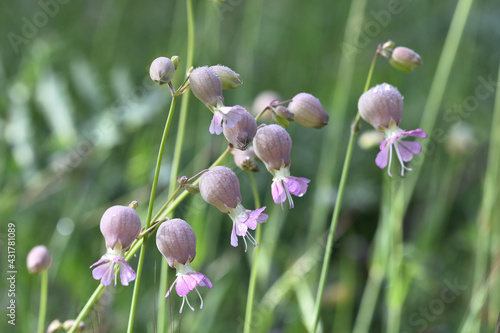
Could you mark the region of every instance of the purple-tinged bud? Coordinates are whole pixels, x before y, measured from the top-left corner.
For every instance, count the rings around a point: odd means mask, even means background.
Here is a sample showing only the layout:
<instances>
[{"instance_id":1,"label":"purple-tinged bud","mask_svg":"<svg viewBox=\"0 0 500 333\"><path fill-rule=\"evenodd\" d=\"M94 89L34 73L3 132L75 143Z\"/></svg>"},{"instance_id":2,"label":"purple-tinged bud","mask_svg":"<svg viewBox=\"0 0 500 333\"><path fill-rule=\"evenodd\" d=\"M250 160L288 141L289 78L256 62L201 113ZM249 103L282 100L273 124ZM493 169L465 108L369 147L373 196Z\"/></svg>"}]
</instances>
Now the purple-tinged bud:
<instances>
[{"instance_id":1,"label":"purple-tinged bud","mask_svg":"<svg viewBox=\"0 0 500 333\"><path fill-rule=\"evenodd\" d=\"M295 121L301 125L306 127L321 128L328 124L329 119L329 115L325 111L320 102L317 98L310 94L306 93L298 93L292 100L288 106L289 110L293 113Z\"/></svg>"},{"instance_id":2,"label":"purple-tinged bud","mask_svg":"<svg viewBox=\"0 0 500 333\"><path fill-rule=\"evenodd\" d=\"M256 158L253 146L252 146L247 149L243 151L243 150L234 149L230 152L233 154L235 163L240 169L255 172L259 171L259 168L257 163L255 159Z\"/></svg>"},{"instance_id":3,"label":"purple-tinged bud","mask_svg":"<svg viewBox=\"0 0 500 333\"><path fill-rule=\"evenodd\" d=\"M224 166L216 166L202 175L199 186L200 188L200 193L203 199L208 203L218 208L221 212L226 213L230 212L229 208L235 208L242 201L241 197L239 181L235 173L230 169Z\"/></svg>"},{"instance_id":4,"label":"purple-tinged bud","mask_svg":"<svg viewBox=\"0 0 500 333\"><path fill-rule=\"evenodd\" d=\"M403 108L403 97L396 87L386 83L384 83L371 88L360 96L358 103L358 108L362 118L378 130L389 127L391 120L397 125L401 124Z\"/></svg>"},{"instance_id":5,"label":"purple-tinged bud","mask_svg":"<svg viewBox=\"0 0 500 333\"><path fill-rule=\"evenodd\" d=\"M173 62L169 59L165 57L160 57L155 59L152 63L150 67L150 75L151 79L161 85L162 84L167 83L171 81L175 73L175 66Z\"/></svg>"},{"instance_id":6,"label":"purple-tinged bud","mask_svg":"<svg viewBox=\"0 0 500 333\"><path fill-rule=\"evenodd\" d=\"M243 82L240 75L232 70L231 68L221 65L216 65L210 67L217 75L220 79L222 84L223 90L232 89L234 89L241 85Z\"/></svg>"},{"instance_id":7,"label":"purple-tinged bud","mask_svg":"<svg viewBox=\"0 0 500 333\"><path fill-rule=\"evenodd\" d=\"M273 124L265 126L258 129L255 137L254 138L253 145L258 158L263 161L270 173L271 169L278 170L283 166L287 167L291 164L290 157L290 153L292 145L292 141L290 136L286 130L278 125Z\"/></svg>"},{"instance_id":8,"label":"purple-tinged bud","mask_svg":"<svg viewBox=\"0 0 500 333\"><path fill-rule=\"evenodd\" d=\"M421 56L411 49L405 47L399 46L401 47L397 47L393 50L389 63L394 67L399 70L407 73L411 72L415 68L419 67L422 63Z\"/></svg>"},{"instance_id":9,"label":"purple-tinged bud","mask_svg":"<svg viewBox=\"0 0 500 333\"><path fill-rule=\"evenodd\" d=\"M234 147L241 150L245 150L248 145L253 139L256 133L257 129L257 124L253 116L242 107L233 107L231 112L235 112L240 116L239 119L233 127L223 126L223 131L224 135L230 144Z\"/></svg>"},{"instance_id":10,"label":"purple-tinged bud","mask_svg":"<svg viewBox=\"0 0 500 333\"><path fill-rule=\"evenodd\" d=\"M184 220L176 218L174 219L168 220L161 224L157 231L156 238L156 242L158 249L167 260L169 267L176 268L176 263L184 265L191 262L196 257L196 236L194 231L190 225Z\"/></svg>"},{"instance_id":11,"label":"purple-tinged bud","mask_svg":"<svg viewBox=\"0 0 500 333\"><path fill-rule=\"evenodd\" d=\"M132 243L139 235L141 228L141 222L139 217L135 210L127 206L113 206L107 209L103 215L100 222L100 229L105 239L107 248L114 249L117 244L120 244L121 249L125 250L129 248Z\"/></svg>"},{"instance_id":12,"label":"purple-tinged bud","mask_svg":"<svg viewBox=\"0 0 500 333\"><path fill-rule=\"evenodd\" d=\"M223 103L224 102L223 95L223 91L221 79L219 77L215 72L215 71L206 66L194 68L189 77L189 81L193 94L201 101L206 105L214 108Z\"/></svg>"},{"instance_id":13,"label":"purple-tinged bud","mask_svg":"<svg viewBox=\"0 0 500 333\"><path fill-rule=\"evenodd\" d=\"M34 274L38 274L42 272L47 269L50 265L52 261L52 257L50 252L46 246L42 245L38 245L33 248L28 254L27 259L27 266L29 273Z\"/></svg>"}]
</instances>

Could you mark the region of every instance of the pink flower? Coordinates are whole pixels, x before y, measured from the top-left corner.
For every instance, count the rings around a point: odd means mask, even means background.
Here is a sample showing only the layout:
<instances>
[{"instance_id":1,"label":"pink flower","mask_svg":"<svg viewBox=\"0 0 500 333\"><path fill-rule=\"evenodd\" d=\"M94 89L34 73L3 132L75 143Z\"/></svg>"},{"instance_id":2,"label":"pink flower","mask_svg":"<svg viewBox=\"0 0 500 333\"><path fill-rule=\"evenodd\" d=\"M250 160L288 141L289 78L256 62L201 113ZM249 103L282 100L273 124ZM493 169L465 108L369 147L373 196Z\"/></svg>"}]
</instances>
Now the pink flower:
<instances>
[{"instance_id":1,"label":"pink flower","mask_svg":"<svg viewBox=\"0 0 500 333\"><path fill-rule=\"evenodd\" d=\"M115 285L116 287L118 268L120 272L120 279L123 286L128 286L129 282L136 279L136 274L129 264L125 261L123 256L119 257L115 256L106 257L106 254L104 257L93 264L90 267L98 266L92 270L93 279L100 280L102 284L107 287L111 284L111 280L114 279L115 281Z\"/></svg>"},{"instance_id":2,"label":"pink flower","mask_svg":"<svg viewBox=\"0 0 500 333\"><path fill-rule=\"evenodd\" d=\"M201 303L200 305L200 309L204 308L203 307L203 300L196 287L198 286L203 287L212 288L213 284L206 276L201 273L196 272L195 270L191 268L191 267L188 261L184 265L177 262L175 266L177 272L176 274L177 278L172 284L164 298L169 296L171 292L174 285L176 285L176 291L179 296L183 298L182 304L179 312L181 313L185 302L186 302L191 310L194 311L194 308L190 304L187 298L187 294L194 289L197 293L200 298Z\"/></svg>"},{"instance_id":3,"label":"pink flower","mask_svg":"<svg viewBox=\"0 0 500 333\"><path fill-rule=\"evenodd\" d=\"M279 204L283 207L282 203L288 199L290 208L294 208L293 198L292 200L291 194L296 196L301 197L306 193L310 180L306 178L302 177L295 177L290 175L289 167L282 166L275 174L271 188L272 190L272 196L275 203Z\"/></svg>"},{"instance_id":4,"label":"pink flower","mask_svg":"<svg viewBox=\"0 0 500 333\"><path fill-rule=\"evenodd\" d=\"M259 208L253 211L245 209L241 204L238 204L236 208L228 208L229 212L228 214L231 218L233 222L233 226L231 234L231 244L234 248L238 246L238 242L237 235L243 238L245 245L245 253L247 250L247 238L254 247L258 246L258 245L254 237L249 233L248 234L248 229L255 230L258 224L266 222L268 218L267 214L263 213L266 207Z\"/></svg>"},{"instance_id":5,"label":"pink flower","mask_svg":"<svg viewBox=\"0 0 500 333\"><path fill-rule=\"evenodd\" d=\"M216 109L209 128L209 133L219 135L223 132L223 126L230 128L234 127L237 123L242 117L241 112L247 112L244 108L238 105L231 107L227 107L223 106Z\"/></svg>"}]
</instances>

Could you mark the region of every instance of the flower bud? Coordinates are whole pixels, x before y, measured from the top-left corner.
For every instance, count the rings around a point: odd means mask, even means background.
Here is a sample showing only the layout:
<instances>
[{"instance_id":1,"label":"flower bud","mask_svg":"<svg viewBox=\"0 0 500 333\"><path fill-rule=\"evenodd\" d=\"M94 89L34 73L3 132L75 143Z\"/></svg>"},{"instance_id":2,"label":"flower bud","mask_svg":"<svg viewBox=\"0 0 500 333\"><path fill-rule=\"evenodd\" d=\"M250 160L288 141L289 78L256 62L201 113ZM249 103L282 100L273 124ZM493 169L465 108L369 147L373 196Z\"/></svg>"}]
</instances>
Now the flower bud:
<instances>
[{"instance_id":1,"label":"flower bud","mask_svg":"<svg viewBox=\"0 0 500 333\"><path fill-rule=\"evenodd\" d=\"M240 75L228 67L221 65L217 65L215 66L211 66L210 69L212 69L217 75L220 79L224 90L229 89L234 89L241 85L243 82Z\"/></svg>"},{"instance_id":2,"label":"flower bud","mask_svg":"<svg viewBox=\"0 0 500 333\"><path fill-rule=\"evenodd\" d=\"M241 150L245 150L248 145L253 139L256 133L257 129L257 124L253 116L242 107L237 106L233 107L231 112L235 112L239 114L240 118L233 127L223 126L223 131L224 135L230 144L234 147Z\"/></svg>"},{"instance_id":3,"label":"flower bud","mask_svg":"<svg viewBox=\"0 0 500 333\"><path fill-rule=\"evenodd\" d=\"M65 330L68 331L74 326L75 320L71 319L72 320L66 320L62 325ZM75 331L78 332L82 332L85 330L85 326L84 322L80 321L77 326Z\"/></svg>"},{"instance_id":4,"label":"flower bud","mask_svg":"<svg viewBox=\"0 0 500 333\"><path fill-rule=\"evenodd\" d=\"M358 107L361 117L377 129L388 128L392 119L398 126L402 120L403 104L403 97L400 93L397 88L387 83L383 83L369 89L369 90L362 94L358 101Z\"/></svg>"},{"instance_id":5,"label":"flower bud","mask_svg":"<svg viewBox=\"0 0 500 333\"><path fill-rule=\"evenodd\" d=\"M265 126L258 129L253 144L257 157L264 162L269 171L269 169L279 170L284 163L285 168L290 165L290 153L292 145L292 141L290 136L286 130L278 125L273 124Z\"/></svg>"},{"instance_id":6,"label":"flower bud","mask_svg":"<svg viewBox=\"0 0 500 333\"><path fill-rule=\"evenodd\" d=\"M177 69L180 62L180 57L178 56L172 56L171 59L172 63L173 62L175 69Z\"/></svg>"},{"instance_id":7,"label":"flower bud","mask_svg":"<svg viewBox=\"0 0 500 333\"><path fill-rule=\"evenodd\" d=\"M27 265L28 271L32 274L38 274L45 270L50 266L52 259L51 253L46 246L42 245L38 245L33 248L28 254L27 259Z\"/></svg>"},{"instance_id":8,"label":"flower bud","mask_svg":"<svg viewBox=\"0 0 500 333\"><path fill-rule=\"evenodd\" d=\"M219 77L215 72L215 71L206 66L196 68L192 71L189 77L189 81L193 94L201 101L206 105L216 108L219 103L223 103L223 91L221 79Z\"/></svg>"},{"instance_id":9,"label":"flower bud","mask_svg":"<svg viewBox=\"0 0 500 333\"><path fill-rule=\"evenodd\" d=\"M190 225L184 220L176 218L174 219L168 220L161 224L157 231L156 238L156 242L158 249L167 260L170 267L175 268L177 262L178 263L184 265L191 262L196 257L196 236L194 231Z\"/></svg>"},{"instance_id":10,"label":"flower bud","mask_svg":"<svg viewBox=\"0 0 500 333\"><path fill-rule=\"evenodd\" d=\"M159 57L154 60L151 64L150 69L150 75L151 79L161 85L162 84L167 83L171 81L175 73L175 66L173 62L169 59L165 57Z\"/></svg>"},{"instance_id":11,"label":"flower bud","mask_svg":"<svg viewBox=\"0 0 500 333\"><path fill-rule=\"evenodd\" d=\"M240 169L255 172L259 171L258 165L255 159L256 158L255 154L254 149L253 147L249 147L249 148L243 151L244 150L233 149L231 152L234 157L234 161L235 163Z\"/></svg>"},{"instance_id":12,"label":"flower bud","mask_svg":"<svg viewBox=\"0 0 500 333\"><path fill-rule=\"evenodd\" d=\"M411 49L404 47L400 46L395 48L392 53L390 60L390 64L397 69L404 72L409 73L415 68L419 67L422 63L421 56Z\"/></svg>"},{"instance_id":13,"label":"flower bud","mask_svg":"<svg viewBox=\"0 0 500 333\"><path fill-rule=\"evenodd\" d=\"M321 128L327 124L329 120L329 115L326 113L318 99L312 95L307 93L298 93L288 105L289 110L293 113L295 121L301 125L306 127Z\"/></svg>"},{"instance_id":14,"label":"flower bud","mask_svg":"<svg viewBox=\"0 0 500 333\"><path fill-rule=\"evenodd\" d=\"M127 206L118 206L113 206L107 209L103 215L100 222L100 229L105 239L107 247L113 249L119 242L121 249L125 250L129 248L132 243L139 235L141 228L141 222L139 217L135 210Z\"/></svg>"},{"instance_id":15,"label":"flower bud","mask_svg":"<svg viewBox=\"0 0 500 333\"><path fill-rule=\"evenodd\" d=\"M274 112L279 116L287 120L288 121L293 121L294 119L294 114L287 108L281 105L278 105L278 106L274 108Z\"/></svg>"},{"instance_id":16,"label":"flower bud","mask_svg":"<svg viewBox=\"0 0 500 333\"><path fill-rule=\"evenodd\" d=\"M229 213L229 208L235 208L242 201L241 197L239 181L235 173L230 169L224 166L216 166L202 175L199 185L202 198L208 203L218 208L222 213Z\"/></svg>"},{"instance_id":17,"label":"flower bud","mask_svg":"<svg viewBox=\"0 0 500 333\"><path fill-rule=\"evenodd\" d=\"M47 333L54 333L62 330L63 327L61 322L57 319L56 319L52 321L47 328Z\"/></svg>"}]
</instances>

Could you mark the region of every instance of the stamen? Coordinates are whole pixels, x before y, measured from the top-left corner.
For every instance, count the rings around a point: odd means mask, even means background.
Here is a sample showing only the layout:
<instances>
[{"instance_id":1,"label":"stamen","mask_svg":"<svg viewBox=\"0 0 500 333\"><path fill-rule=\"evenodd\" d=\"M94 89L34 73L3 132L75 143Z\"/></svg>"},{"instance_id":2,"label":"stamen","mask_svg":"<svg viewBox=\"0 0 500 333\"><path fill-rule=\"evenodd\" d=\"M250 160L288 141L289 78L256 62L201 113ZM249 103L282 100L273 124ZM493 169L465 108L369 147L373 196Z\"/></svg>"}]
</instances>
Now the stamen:
<instances>
[{"instance_id":1,"label":"stamen","mask_svg":"<svg viewBox=\"0 0 500 333\"><path fill-rule=\"evenodd\" d=\"M390 171L392 160L392 145L390 145L389 150L390 150L389 153L389 157L388 170L388 174L391 178L392 176L392 175Z\"/></svg>"},{"instance_id":2,"label":"stamen","mask_svg":"<svg viewBox=\"0 0 500 333\"><path fill-rule=\"evenodd\" d=\"M196 291L199 297L201 302L200 309L204 308L203 307L203 300L199 292L195 286L195 291Z\"/></svg>"},{"instance_id":3,"label":"stamen","mask_svg":"<svg viewBox=\"0 0 500 333\"><path fill-rule=\"evenodd\" d=\"M258 243L257 243L255 238L248 232L247 232L246 236L248 237L250 241L253 245L254 247L258 246Z\"/></svg>"},{"instance_id":4,"label":"stamen","mask_svg":"<svg viewBox=\"0 0 500 333\"><path fill-rule=\"evenodd\" d=\"M293 200L289 191L285 183L281 180L279 181L281 181L286 193L287 197L288 200L290 205L290 209L294 208L294 205Z\"/></svg>"},{"instance_id":5,"label":"stamen","mask_svg":"<svg viewBox=\"0 0 500 333\"><path fill-rule=\"evenodd\" d=\"M187 304L192 311L194 311L194 309L190 304L188 298L187 300L187 296L188 295L184 296L184 300L185 299Z\"/></svg>"}]
</instances>

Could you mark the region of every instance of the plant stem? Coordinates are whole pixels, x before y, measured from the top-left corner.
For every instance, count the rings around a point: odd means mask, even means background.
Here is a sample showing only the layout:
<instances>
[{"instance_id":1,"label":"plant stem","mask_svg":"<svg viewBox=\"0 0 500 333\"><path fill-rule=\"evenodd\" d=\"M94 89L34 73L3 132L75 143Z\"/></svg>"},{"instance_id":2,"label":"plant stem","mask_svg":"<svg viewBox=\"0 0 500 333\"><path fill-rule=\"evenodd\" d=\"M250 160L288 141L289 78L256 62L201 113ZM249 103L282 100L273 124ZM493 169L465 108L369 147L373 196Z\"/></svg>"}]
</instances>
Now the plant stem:
<instances>
[{"instance_id":1,"label":"plant stem","mask_svg":"<svg viewBox=\"0 0 500 333\"><path fill-rule=\"evenodd\" d=\"M41 276L41 282L40 303L39 309L38 326L38 333L43 333L44 331L46 312L47 301L48 281L48 274L46 269L42 271Z\"/></svg>"},{"instance_id":2,"label":"plant stem","mask_svg":"<svg viewBox=\"0 0 500 333\"><path fill-rule=\"evenodd\" d=\"M156 164L155 171L146 220L146 224L145 228L148 229L152 221L151 220L158 181L160 172L162 159L164 150L176 103L177 97L173 94L170 107L161 141ZM143 238L137 269L130 311L127 332L130 333L133 331L133 326L138 295L145 255L148 233Z\"/></svg>"},{"instance_id":3,"label":"plant stem","mask_svg":"<svg viewBox=\"0 0 500 333\"><path fill-rule=\"evenodd\" d=\"M173 158L169 184L169 198L173 196L175 192L176 178L179 173L181 154L183 147L187 118L187 114L190 94L185 93L182 98L178 128ZM157 333L163 333L164 331L166 319L166 302L163 300L167 290L168 269L168 265L166 261L162 259L160 271L159 292L160 295L158 305L158 314ZM192 0L186 0L187 12L187 50L186 71L193 65L194 49L194 42L195 38L194 29L194 17L193 13Z\"/></svg>"},{"instance_id":4,"label":"plant stem","mask_svg":"<svg viewBox=\"0 0 500 333\"><path fill-rule=\"evenodd\" d=\"M255 291L255 287L257 278L258 262L258 258L260 250L260 246L254 247L254 255L253 259L248 291L244 327L244 333L249 333L251 330L251 326L253 310L253 304ZM252 171L247 171L251 184L256 209L261 208L260 198L255 180ZM256 241L259 245L261 238L261 233L262 227L256 229Z\"/></svg>"},{"instance_id":5,"label":"plant stem","mask_svg":"<svg viewBox=\"0 0 500 333\"><path fill-rule=\"evenodd\" d=\"M93 305L99 298L102 293L106 287L104 285L100 284L98 286L85 305L75 320L74 324L73 325L68 332L69 333L74 333L75 331L78 327L78 325L83 319L87 314Z\"/></svg>"},{"instance_id":6,"label":"plant stem","mask_svg":"<svg viewBox=\"0 0 500 333\"><path fill-rule=\"evenodd\" d=\"M359 129L359 125L360 115L358 111L351 125L351 132L345 157L337 195L336 202L332 218L323 262L315 304L313 312L312 328L312 332L316 332L319 320L319 314L329 266L329 263L332 251L336 227L340 213L340 210L344 193L354 145L356 136ZM366 81L364 91L368 90L372 76L372 75L379 53L378 49L373 58Z\"/></svg>"}]
</instances>

